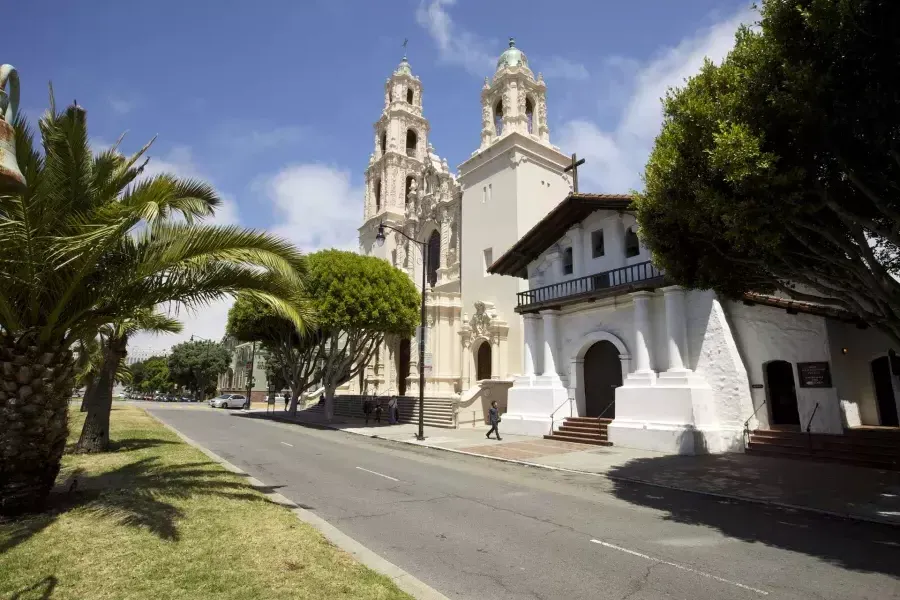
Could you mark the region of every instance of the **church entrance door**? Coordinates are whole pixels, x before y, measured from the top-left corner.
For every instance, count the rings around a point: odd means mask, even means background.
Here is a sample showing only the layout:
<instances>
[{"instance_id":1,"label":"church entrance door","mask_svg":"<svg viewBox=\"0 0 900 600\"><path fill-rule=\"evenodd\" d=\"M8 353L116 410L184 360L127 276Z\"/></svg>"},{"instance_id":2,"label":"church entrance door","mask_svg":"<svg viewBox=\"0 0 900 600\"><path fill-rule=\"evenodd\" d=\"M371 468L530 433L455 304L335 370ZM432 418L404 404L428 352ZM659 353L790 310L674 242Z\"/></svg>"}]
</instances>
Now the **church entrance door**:
<instances>
[{"instance_id":1,"label":"church entrance door","mask_svg":"<svg viewBox=\"0 0 900 600\"><path fill-rule=\"evenodd\" d=\"M410 339L402 339L399 344L397 365L398 373L398 395L403 396L406 394L407 382L410 375L411 345Z\"/></svg>"},{"instance_id":2,"label":"church entrance door","mask_svg":"<svg viewBox=\"0 0 900 600\"><path fill-rule=\"evenodd\" d=\"M890 360L886 355L871 362L871 367L879 416L879 422L881 426L900 427L893 383L893 376L891 372Z\"/></svg>"},{"instance_id":3,"label":"church entrance door","mask_svg":"<svg viewBox=\"0 0 900 600\"><path fill-rule=\"evenodd\" d=\"M793 365L789 362L777 360L767 363L765 368L768 402L771 408L772 425L799 425L800 421L793 369Z\"/></svg>"},{"instance_id":4,"label":"church entrance door","mask_svg":"<svg viewBox=\"0 0 900 600\"><path fill-rule=\"evenodd\" d=\"M476 358L476 380L490 379L491 377L492 350L489 342L483 341L478 348Z\"/></svg>"},{"instance_id":5,"label":"church entrance door","mask_svg":"<svg viewBox=\"0 0 900 600\"><path fill-rule=\"evenodd\" d=\"M623 384L619 350L610 341L602 340L592 345L584 356L583 371L585 407L585 416L591 417L615 418L615 389Z\"/></svg>"}]
</instances>

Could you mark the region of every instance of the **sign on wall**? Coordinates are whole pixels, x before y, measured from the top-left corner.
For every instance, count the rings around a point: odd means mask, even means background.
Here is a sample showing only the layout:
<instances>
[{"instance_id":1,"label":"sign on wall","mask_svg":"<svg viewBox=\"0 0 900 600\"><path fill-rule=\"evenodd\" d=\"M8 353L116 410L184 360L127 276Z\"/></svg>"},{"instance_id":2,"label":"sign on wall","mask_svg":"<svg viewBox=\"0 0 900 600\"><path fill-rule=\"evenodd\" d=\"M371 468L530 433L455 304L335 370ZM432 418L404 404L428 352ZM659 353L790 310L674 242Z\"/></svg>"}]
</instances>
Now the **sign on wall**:
<instances>
[{"instance_id":1,"label":"sign on wall","mask_svg":"<svg viewBox=\"0 0 900 600\"><path fill-rule=\"evenodd\" d=\"M830 364L825 361L820 362L813 362L797 363L799 378L799 386L802 388L832 388L832 382L830 368Z\"/></svg>"}]
</instances>

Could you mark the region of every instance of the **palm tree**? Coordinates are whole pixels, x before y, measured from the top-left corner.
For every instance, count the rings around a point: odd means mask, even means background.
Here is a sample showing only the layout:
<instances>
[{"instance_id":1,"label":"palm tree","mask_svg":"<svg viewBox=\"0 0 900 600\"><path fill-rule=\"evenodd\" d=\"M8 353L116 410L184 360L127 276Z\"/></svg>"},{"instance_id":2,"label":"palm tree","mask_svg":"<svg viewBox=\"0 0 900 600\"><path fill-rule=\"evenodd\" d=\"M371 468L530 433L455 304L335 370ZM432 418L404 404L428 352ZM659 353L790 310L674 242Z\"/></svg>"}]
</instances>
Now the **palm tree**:
<instances>
[{"instance_id":1,"label":"palm tree","mask_svg":"<svg viewBox=\"0 0 900 600\"><path fill-rule=\"evenodd\" d=\"M76 340L73 347L74 351L75 381L74 385L75 389L85 388L80 411L85 413L88 399L93 392L94 384L102 359L101 343L95 335Z\"/></svg>"},{"instance_id":2,"label":"palm tree","mask_svg":"<svg viewBox=\"0 0 900 600\"><path fill-rule=\"evenodd\" d=\"M103 327L100 333L103 340L102 357L95 384L90 398L85 394L87 414L77 448L81 452L98 452L106 450L109 444L109 425L113 388L116 381L122 379L121 369L125 363L129 337L140 331L155 333L180 333L183 327L180 322L156 310L150 309L140 309L131 317Z\"/></svg>"},{"instance_id":3,"label":"palm tree","mask_svg":"<svg viewBox=\"0 0 900 600\"><path fill-rule=\"evenodd\" d=\"M265 302L302 328L310 315L300 299L306 258L286 241L259 231L194 224L192 217L219 203L214 190L204 183L164 175L136 181L146 163L138 164L149 146L126 158L115 147L94 156L89 146L85 110L75 105L57 114L51 93L51 107L40 121L41 149L23 118L15 122L17 164L27 180L27 189L16 195L0 197L0 452L0 513L10 514L39 506L53 488L67 436L67 408L74 377L72 346L77 339L96 334L102 326L133 317L138 311L169 303L196 309L224 295L243 291ZM171 222L172 214L184 214L185 222Z\"/></svg>"}]
</instances>

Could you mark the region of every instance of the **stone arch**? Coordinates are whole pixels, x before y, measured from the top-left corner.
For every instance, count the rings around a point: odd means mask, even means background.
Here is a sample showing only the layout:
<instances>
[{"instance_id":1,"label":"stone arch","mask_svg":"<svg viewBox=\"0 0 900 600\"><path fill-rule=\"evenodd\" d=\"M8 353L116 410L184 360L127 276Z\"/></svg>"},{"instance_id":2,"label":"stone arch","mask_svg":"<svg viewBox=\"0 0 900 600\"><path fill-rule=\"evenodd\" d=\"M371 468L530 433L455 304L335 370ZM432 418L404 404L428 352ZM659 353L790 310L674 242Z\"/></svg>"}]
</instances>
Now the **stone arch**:
<instances>
[{"instance_id":1,"label":"stone arch","mask_svg":"<svg viewBox=\"0 0 900 600\"><path fill-rule=\"evenodd\" d=\"M414 91L411 87L407 89L406 100L407 98L407 103L412 105L414 102Z\"/></svg>"},{"instance_id":2,"label":"stone arch","mask_svg":"<svg viewBox=\"0 0 900 600\"><path fill-rule=\"evenodd\" d=\"M534 104L530 95L527 95L525 101L525 112L527 131L529 134L533 134L534 112Z\"/></svg>"},{"instance_id":3,"label":"stone arch","mask_svg":"<svg viewBox=\"0 0 900 600\"><path fill-rule=\"evenodd\" d=\"M493 114L494 112L494 121L495 135L499 137L502 133L503 129L503 118L504 110L502 98L494 104Z\"/></svg>"},{"instance_id":4,"label":"stone arch","mask_svg":"<svg viewBox=\"0 0 900 600\"><path fill-rule=\"evenodd\" d=\"M493 375L492 369L493 361L493 349L491 346L490 340L484 337L477 338L473 346L473 356L475 364L476 381L491 379Z\"/></svg>"},{"instance_id":5,"label":"stone arch","mask_svg":"<svg viewBox=\"0 0 900 600\"><path fill-rule=\"evenodd\" d=\"M584 358L590 348L596 343L602 341L610 342L618 351L621 365L623 382L628 376L631 357L627 347L623 341L613 333L602 330L598 330L585 334L576 341L570 360L570 375L569 379L570 397L574 391L578 415L583 416L586 411L586 406L584 390Z\"/></svg>"},{"instance_id":6,"label":"stone arch","mask_svg":"<svg viewBox=\"0 0 900 600\"><path fill-rule=\"evenodd\" d=\"M407 156L413 157L416 155L418 143L418 138L417 134L415 130L411 128L407 130L406 137L406 152Z\"/></svg>"}]
</instances>

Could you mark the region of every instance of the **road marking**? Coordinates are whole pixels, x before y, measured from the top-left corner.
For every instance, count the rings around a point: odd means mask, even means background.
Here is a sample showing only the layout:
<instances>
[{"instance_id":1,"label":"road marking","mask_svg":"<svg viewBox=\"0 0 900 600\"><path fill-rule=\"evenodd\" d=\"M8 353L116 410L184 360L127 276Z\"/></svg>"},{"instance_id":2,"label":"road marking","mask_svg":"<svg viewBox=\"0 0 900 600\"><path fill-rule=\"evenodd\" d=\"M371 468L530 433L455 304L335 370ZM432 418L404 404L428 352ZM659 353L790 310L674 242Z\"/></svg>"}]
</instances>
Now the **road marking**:
<instances>
[{"instance_id":1,"label":"road marking","mask_svg":"<svg viewBox=\"0 0 900 600\"><path fill-rule=\"evenodd\" d=\"M682 565L653 557L599 540L595 539L591 539L590 541L605 547L623 552L638 557L655 562L663 564L688 572L744 589L766 596L769 594L768 592L726 579L701 571Z\"/></svg>"},{"instance_id":2,"label":"road marking","mask_svg":"<svg viewBox=\"0 0 900 600\"><path fill-rule=\"evenodd\" d=\"M293 447L293 445L289 443L284 442L280 442L281 444L291 447Z\"/></svg>"},{"instance_id":3,"label":"road marking","mask_svg":"<svg viewBox=\"0 0 900 600\"><path fill-rule=\"evenodd\" d=\"M389 476L373 471L357 466L356 469L364 471L393 481L400 481L397 479Z\"/></svg>"}]
</instances>

